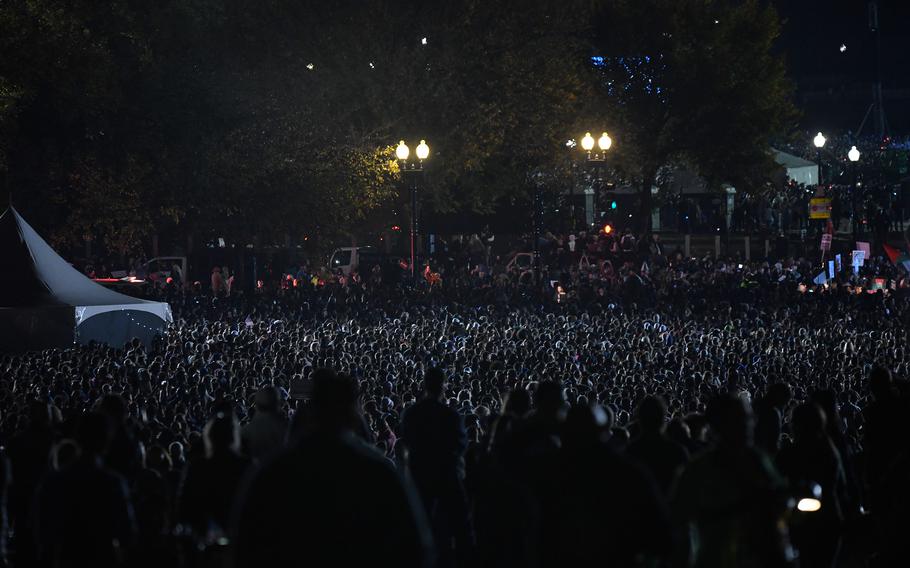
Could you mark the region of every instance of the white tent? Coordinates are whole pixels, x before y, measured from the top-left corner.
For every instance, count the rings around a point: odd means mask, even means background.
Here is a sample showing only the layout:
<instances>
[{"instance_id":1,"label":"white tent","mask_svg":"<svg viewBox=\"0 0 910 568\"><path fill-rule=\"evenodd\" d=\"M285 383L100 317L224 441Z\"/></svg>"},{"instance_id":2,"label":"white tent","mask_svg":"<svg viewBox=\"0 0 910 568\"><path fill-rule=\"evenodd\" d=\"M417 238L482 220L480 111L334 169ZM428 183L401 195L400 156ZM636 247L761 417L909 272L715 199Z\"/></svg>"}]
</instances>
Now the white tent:
<instances>
[{"instance_id":1,"label":"white tent","mask_svg":"<svg viewBox=\"0 0 910 568\"><path fill-rule=\"evenodd\" d=\"M816 163L788 153L773 149L775 157L775 162L784 168L788 179L808 186L819 184L819 167Z\"/></svg>"},{"instance_id":2,"label":"white tent","mask_svg":"<svg viewBox=\"0 0 910 568\"><path fill-rule=\"evenodd\" d=\"M9 275L0 279L0 310L21 322L24 316L29 322L30 331L39 346L48 343L48 337L42 337L40 321L43 311L52 309L58 315L61 308L72 307L73 340L83 343L96 340L119 348L133 338L138 338L148 345L173 320L168 303L138 299L106 288L92 281L60 257L11 206L0 218L0 261ZM13 320L8 317L0 321L5 335L12 331L7 325ZM49 342L59 346L59 338Z\"/></svg>"}]
</instances>

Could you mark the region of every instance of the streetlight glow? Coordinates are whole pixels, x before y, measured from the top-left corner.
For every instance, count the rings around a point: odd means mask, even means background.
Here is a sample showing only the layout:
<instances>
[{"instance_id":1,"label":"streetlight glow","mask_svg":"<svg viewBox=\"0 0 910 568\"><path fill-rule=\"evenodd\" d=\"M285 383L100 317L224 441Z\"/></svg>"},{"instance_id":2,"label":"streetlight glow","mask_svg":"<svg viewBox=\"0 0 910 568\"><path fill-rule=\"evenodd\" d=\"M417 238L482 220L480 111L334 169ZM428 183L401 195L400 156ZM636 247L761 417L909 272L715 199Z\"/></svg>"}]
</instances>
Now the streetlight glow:
<instances>
[{"instance_id":1,"label":"streetlight glow","mask_svg":"<svg viewBox=\"0 0 910 568\"><path fill-rule=\"evenodd\" d=\"M595 142L590 132L587 132L581 142L582 148L586 151L590 151L593 149Z\"/></svg>"},{"instance_id":2,"label":"streetlight glow","mask_svg":"<svg viewBox=\"0 0 910 568\"><path fill-rule=\"evenodd\" d=\"M599 138L598 143L600 149L604 151L609 149L612 145L612 141L606 132L603 132L602 136Z\"/></svg>"},{"instance_id":3,"label":"streetlight glow","mask_svg":"<svg viewBox=\"0 0 910 568\"><path fill-rule=\"evenodd\" d=\"M818 131L818 134L814 137L813 142L816 148L822 149L826 143L826 139L822 133Z\"/></svg>"},{"instance_id":4,"label":"streetlight glow","mask_svg":"<svg viewBox=\"0 0 910 568\"><path fill-rule=\"evenodd\" d=\"M860 152L854 144L848 152L848 159L852 162L857 162L860 158Z\"/></svg>"},{"instance_id":5,"label":"streetlight glow","mask_svg":"<svg viewBox=\"0 0 910 568\"><path fill-rule=\"evenodd\" d=\"M408 147L402 139L396 149L396 155L398 159L404 161L408 159L410 151Z\"/></svg>"},{"instance_id":6,"label":"streetlight glow","mask_svg":"<svg viewBox=\"0 0 910 568\"><path fill-rule=\"evenodd\" d=\"M814 512L820 510L821 506L821 502L815 498L803 498L798 501L797 508L798 510L804 512Z\"/></svg>"},{"instance_id":7,"label":"streetlight glow","mask_svg":"<svg viewBox=\"0 0 910 568\"><path fill-rule=\"evenodd\" d=\"M419 160L423 160L427 159L430 150L428 145L426 144L425 140L421 140L419 144L416 149L416 153Z\"/></svg>"}]
</instances>

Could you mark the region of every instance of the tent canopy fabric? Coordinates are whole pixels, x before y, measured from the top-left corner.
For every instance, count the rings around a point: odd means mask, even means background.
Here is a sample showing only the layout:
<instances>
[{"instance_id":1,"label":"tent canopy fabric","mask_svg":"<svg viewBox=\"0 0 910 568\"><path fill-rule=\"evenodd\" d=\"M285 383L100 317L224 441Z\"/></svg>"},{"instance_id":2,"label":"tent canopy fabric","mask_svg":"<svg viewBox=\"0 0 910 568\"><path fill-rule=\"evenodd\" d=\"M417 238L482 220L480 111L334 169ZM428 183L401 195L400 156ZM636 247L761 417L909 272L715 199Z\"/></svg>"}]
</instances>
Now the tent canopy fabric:
<instances>
[{"instance_id":1,"label":"tent canopy fabric","mask_svg":"<svg viewBox=\"0 0 910 568\"><path fill-rule=\"evenodd\" d=\"M144 324L138 329L150 331L141 338L147 343L155 332L159 333L172 318L170 307L167 303L138 299L106 288L94 282L74 268L56 253L21 216L14 208L10 207L0 217L0 263L4 270L4 277L0 279L0 309L33 309L47 307L72 306L75 327L98 315L111 312L119 312L122 319L131 319L131 312L144 312L154 317L151 321L143 317ZM123 337L110 337L110 343L115 346ZM135 330L136 326L119 326L125 329ZM146 325L151 322L161 322L157 325ZM100 340L95 332L93 339Z\"/></svg>"},{"instance_id":2,"label":"tent canopy fabric","mask_svg":"<svg viewBox=\"0 0 910 568\"><path fill-rule=\"evenodd\" d=\"M814 185L819 183L818 164L786 152L773 149L775 162L784 168L787 178L799 183L807 185Z\"/></svg>"}]
</instances>

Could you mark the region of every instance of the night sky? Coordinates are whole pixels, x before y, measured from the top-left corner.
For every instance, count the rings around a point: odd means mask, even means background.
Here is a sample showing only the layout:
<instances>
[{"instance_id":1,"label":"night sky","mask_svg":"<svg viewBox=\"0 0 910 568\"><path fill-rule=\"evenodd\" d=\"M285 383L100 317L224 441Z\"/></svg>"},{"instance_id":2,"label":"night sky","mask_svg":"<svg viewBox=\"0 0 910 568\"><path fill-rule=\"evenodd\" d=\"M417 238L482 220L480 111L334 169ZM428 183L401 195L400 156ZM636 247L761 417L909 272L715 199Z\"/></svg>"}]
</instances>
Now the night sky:
<instances>
[{"instance_id":1,"label":"night sky","mask_svg":"<svg viewBox=\"0 0 910 568\"><path fill-rule=\"evenodd\" d=\"M873 34L868 30L868 0L774 0L784 23L779 46L786 56L789 69L797 88L797 104L803 112L801 123L806 130L844 131L857 129L871 101L876 66ZM881 41L880 60L886 117L891 135L910 135L910 0L879 0L878 6ZM872 134L871 123L866 125L863 134Z\"/></svg>"}]
</instances>

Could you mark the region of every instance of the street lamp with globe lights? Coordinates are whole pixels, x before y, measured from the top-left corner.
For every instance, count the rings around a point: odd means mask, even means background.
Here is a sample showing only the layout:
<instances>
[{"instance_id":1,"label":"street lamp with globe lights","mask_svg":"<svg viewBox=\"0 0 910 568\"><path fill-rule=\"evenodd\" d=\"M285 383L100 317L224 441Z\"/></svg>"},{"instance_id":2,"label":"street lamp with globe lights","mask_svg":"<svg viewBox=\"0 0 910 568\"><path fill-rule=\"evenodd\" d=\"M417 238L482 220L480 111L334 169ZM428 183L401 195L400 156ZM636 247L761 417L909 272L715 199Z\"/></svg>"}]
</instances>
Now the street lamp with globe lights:
<instances>
[{"instance_id":1,"label":"street lamp with globe lights","mask_svg":"<svg viewBox=\"0 0 910 568\"><path fill-rule=\"evenodd\" d=\"M590 132L586 132L585 136L581 139L581 146L586 156L586 165L597 168L604 166L607 160L607 152L612 146L612 140L606 131L596 140ZM575 230L576 226L576 219L573 192L570 196L570 209L572 220L572 229ZM595 151L595 144L597 148Z\"/></svg>"},{"instance_id":2,"label":"street lamp with globe lights","mask_svg":"<svg viewBox=\"0 0 910 568\"><path fill-rule=\"evenodd\" d=\"M817 157L818 177L818 185L822 185L822 175L821 152L822 149L825 145L827 140L824 135L819 131L813 139L813 143L816 148Z\"/></svg>"},{"instance_id":3,"label":"street lamp with globe lights","mask_svg":"<svg viewBox=\"0 0 910 568\"><path fill-rule=\"evenodd\" d=\"M860 152L854 144L847 154L848 159L851 164L852 174L851 201L852 199L852 228L854 243L858 238L858 232L859 228L857 208L857 164L861 156Z\"/></svg>"},{"instance_id":4,"label":"street lamp with globe lights","mask_svg":"<svg viewBox=\"0 0 910 568\"><path fill-rule=\"evenodd\" d=\"M410 154L410 147L401 139L395 151L403 177L409 179L409 187L411 207L410 234L410 268L412 280L415 276L416 250L416 243L418 230L417 217L417 194L419 178L423 172L423 162L429 157L430 149L426 142L422 139L415 150L417 160L409 160Z\"/></svg>"},{"instance_id":5,"label":"street lamp with globe lights","mask_svg":"<svg viewBox=\"0 0 910 568\"><path fill-rule=\"evenodd\" d=\"M593 151L595 146L595 140L589 131L587 132L582 140L581 144L583 149L586 153L588 162L604 162L606 159L606 151L610 149L612 145L612 140L607 132L603 132L600 138L596 142L599 152Z\"/></svg>"}]
</instances>

